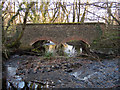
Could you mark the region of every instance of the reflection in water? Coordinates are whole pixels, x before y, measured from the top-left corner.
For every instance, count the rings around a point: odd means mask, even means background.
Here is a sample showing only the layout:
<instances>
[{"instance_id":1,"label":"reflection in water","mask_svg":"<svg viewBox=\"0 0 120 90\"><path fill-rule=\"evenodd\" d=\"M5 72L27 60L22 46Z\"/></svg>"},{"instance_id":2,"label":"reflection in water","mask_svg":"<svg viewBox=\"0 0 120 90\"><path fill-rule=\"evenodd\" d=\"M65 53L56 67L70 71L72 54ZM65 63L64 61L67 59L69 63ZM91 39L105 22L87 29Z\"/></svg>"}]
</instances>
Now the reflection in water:
<instances>
[{"instance_id":1,"label":"reflection in water","mask_svg":"<svg viewBox=\"0 0 120 90\"><path fill-rule=\"evenodd\" d=\"M7 66L7 73L9 77L14 76L16 73L17 68L15 67L13 67Z\"/></svg>"},{"instance_id":2,"label":"reflection in water","mask_svg":"<svg viewBox=\"0 0 120 90\"><path fill-rule=\"evenodd\" d=\"M25 82L21 79L23 78L17 75L16 74L17 67L9 66L5 66L6 68L7 74L6 78L7 76L6 85L7 85L6 89L9 89L7 90L17 88L21 88L25 87Z\"/></svg>"},{"instance_id":3,"label":"reflection in water","mask_svg":"<svg viewBox=\"0 0 120 90\"><path fill-rule=\"evenodd\" d=\"M4 87L4 90L18 90L16 89L20 90L23 89L21 90L26 90L31 89L29 90L33 89L31 90L35 89L39 89L53 87L55 86L50 86L48 82L44 82L42 83L41 81L41 85L39 82L38 84L36 80L36 82L30 82L32 81L26 82L22 79L22 76L20 76L16 75L16 72L17 68L12 66L5 66L7 74L6 79L6 87Z\"/></svg>"}]
</instances>

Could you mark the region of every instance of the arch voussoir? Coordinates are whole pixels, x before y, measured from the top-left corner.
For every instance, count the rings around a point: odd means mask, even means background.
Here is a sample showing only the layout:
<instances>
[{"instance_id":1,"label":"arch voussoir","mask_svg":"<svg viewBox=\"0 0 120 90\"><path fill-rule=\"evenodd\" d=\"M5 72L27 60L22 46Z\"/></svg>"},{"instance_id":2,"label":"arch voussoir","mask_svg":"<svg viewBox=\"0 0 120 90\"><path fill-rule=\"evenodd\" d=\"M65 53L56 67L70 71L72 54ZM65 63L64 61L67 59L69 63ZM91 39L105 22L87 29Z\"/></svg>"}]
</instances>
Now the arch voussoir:
<instances>
[{"instance_id":1,"label":"arch voussoir","mask_svg":"<svg viewBox=\"0 0 120 90\"><path fill-rule=\"evenodd\" d=\"M49 37L45 36L44 37L40 37L33 39L30 43L31 46L36 42L40 40L49 40L56 44L57 44L57 43L54 38Z\"/></svg>"},{"instance_id":2,"label":"arch voussoir","mask_svg":"<svg viewBox=\"0 0 120 90\"><path fill-rule=\"evenodd\" d=\"M81 40L89 44L90 42L85 38L78 36L71 36L66 38L60 43L65 43L70 41L73 40Z\"/></svg>"}]
</instances>

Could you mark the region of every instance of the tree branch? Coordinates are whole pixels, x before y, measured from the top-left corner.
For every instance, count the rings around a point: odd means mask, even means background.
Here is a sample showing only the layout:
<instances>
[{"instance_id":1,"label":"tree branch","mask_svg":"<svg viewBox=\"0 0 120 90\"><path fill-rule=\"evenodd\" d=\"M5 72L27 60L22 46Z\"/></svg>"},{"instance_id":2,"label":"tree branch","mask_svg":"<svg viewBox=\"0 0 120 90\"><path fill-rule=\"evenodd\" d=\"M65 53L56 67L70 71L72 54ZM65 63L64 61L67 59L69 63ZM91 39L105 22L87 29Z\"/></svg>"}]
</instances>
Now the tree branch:
<instances>
[{"instance_id":1,"label":"tree branch","mask_svg":"<svg viewBox=\"0 0 120 90\"><path fill-rule=\"evenodd\" d=\"M98 17L98 18L102 18L103 19L108 23L109 23L107 19L98 15L96 15L96 14L91 12L87 10L86 11L88 12Z\"/></svg>"},{"instance_id":2,"label":"tree branch","mask_svg":"<svg viewBox=\"0 0 120 90\"><path fill-rule=\"evenodd\" d=\"M120 25L120 21L118 20L117 20L116 16L115 18L109 9L108 12L116 22Z\"/></svg>"}]
</instances>

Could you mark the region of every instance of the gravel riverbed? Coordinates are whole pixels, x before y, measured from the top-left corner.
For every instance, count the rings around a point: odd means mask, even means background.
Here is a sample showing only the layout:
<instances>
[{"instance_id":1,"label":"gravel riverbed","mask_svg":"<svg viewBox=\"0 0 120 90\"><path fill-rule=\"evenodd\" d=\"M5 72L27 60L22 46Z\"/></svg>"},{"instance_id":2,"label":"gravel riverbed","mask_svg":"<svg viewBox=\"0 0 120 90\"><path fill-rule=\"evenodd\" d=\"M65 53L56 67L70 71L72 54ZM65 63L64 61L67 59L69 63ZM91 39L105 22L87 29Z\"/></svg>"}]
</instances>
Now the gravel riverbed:
<instances>
[{"instance_id":1,"label":"gravel riverbed","mask_svg":"<svg viewBox=\"0 0 120 90\"><path fill-rule=\"evenodd\" d=\"M120 58L119 57L108 59L103 59L99 62L100 61L90 58L84 57L54 57L48 58L37 56L30 56L24 55L20 56L18 55L13 55L7 62L3 62L6 67L9 67L9 71L7 68L7 80L12 83L14 82L15 75L16 76L20 76L24 82L33 82L38 84L42 84L46 85L45 88L119 88L120 86L120 73L119 62ZM12 67L15 69L10 69L10 67ZM9 73L10 72L12 73ZM10 75L11 74L13 75ZM24 88L24 85L23 86Z\"/></svg>"}]
</instances>

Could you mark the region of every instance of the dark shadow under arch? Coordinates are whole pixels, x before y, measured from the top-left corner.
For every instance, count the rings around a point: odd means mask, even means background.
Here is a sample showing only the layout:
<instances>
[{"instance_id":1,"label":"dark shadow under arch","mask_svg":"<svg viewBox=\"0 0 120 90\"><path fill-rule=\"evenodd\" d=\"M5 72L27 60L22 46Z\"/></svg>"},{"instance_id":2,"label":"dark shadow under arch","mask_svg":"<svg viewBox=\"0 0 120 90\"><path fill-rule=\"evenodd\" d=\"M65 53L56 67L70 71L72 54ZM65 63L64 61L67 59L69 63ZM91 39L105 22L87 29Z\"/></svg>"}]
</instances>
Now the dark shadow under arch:
<instances>
[{"instance_id":1,"label":"dark shadow under arch","mask_svg":"<svg viewBox=\"0 0 120 90\"><path fill-rule=\"evenodd\" d=\"M80 40L86 42L84 43L90 44L88 40L82 37L78 36L72 36L68 37L61 42L64 43L69 42L73 40L80 41Z\"/></svg>"},{"instance_id":2,"label":"dark shadow under arch","mask_svg":"<svg viewBox=\"0 0 120 90\"><path fill-rule=\"evenodd\" d=\"M31 47L35 42L42 40L47 40L51 41L56 44L58 43L53 39L54 38L48 37L44 36L46 37L41 37L33 39L30 43Z\"/></svg>"}]
</instances>

